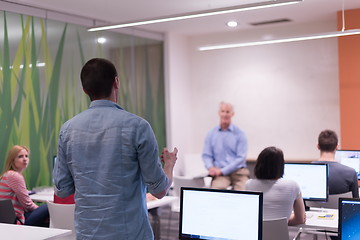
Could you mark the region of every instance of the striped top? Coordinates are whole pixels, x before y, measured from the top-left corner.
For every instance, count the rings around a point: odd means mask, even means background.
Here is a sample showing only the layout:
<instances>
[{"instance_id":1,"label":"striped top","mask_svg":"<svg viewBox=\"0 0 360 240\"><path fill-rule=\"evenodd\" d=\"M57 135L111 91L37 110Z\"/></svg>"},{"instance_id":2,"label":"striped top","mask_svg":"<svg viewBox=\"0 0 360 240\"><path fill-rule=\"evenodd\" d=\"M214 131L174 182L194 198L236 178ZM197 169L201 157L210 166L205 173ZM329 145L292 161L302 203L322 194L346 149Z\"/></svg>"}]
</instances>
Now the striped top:
<instances>
[{"instance_id":1,"label":"striped top","mask_svg":"<svg viewBox=\"0 0 360 240\"><path fill-rule=\"evenodd\" d=\"M13 204L16 215L23 223L25 222L24 211L33 211L38 207L32 200L29 196L26 187L25 179L21 173L12 170L8 170L10 171L5 172L2 177L0 181L0 199L11 199Z\"/></svg>"}]
</instances>

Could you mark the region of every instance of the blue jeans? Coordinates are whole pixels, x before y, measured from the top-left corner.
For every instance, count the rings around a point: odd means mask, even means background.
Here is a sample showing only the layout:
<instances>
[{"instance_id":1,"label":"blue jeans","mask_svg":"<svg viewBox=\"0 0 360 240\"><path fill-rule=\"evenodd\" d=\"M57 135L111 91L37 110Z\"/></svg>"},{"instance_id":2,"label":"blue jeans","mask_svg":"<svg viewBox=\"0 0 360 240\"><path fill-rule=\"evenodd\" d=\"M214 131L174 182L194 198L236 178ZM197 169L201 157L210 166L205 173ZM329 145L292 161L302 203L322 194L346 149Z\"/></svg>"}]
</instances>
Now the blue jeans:
<instances>
[{"instance_id":1,"label":"blue jeans","mask_svg":"<svg viewBox=\"0 0 360 240\"><path fill-rule=\"evenodd\" d=\"M34 226L45 227L49 227L49 219L50 221L48 207L45 203L44 205L39 206L38 208L33 211L24 213L25 219L25 225Z\"/></svg>"}]
</instances>

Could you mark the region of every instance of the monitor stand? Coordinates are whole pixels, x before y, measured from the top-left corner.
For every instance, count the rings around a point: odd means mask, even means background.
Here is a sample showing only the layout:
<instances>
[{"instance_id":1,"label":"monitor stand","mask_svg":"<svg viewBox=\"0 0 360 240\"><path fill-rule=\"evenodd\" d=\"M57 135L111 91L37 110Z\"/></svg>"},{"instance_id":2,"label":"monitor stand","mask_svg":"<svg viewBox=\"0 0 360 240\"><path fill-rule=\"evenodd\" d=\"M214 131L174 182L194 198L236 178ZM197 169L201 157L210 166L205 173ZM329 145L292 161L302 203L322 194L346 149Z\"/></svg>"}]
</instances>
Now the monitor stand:
<instances>
[{"instance_id":1,"label":"monitor stand","mask_svg":"<svg viewBox=\"0 0 360 240\"><path fill-rule=\"evenodd\" d=\"M305 208L305 211L310 211L310 207L306 205L306 202L307 201L303 200Z\"/></svg>"}]
</instances>

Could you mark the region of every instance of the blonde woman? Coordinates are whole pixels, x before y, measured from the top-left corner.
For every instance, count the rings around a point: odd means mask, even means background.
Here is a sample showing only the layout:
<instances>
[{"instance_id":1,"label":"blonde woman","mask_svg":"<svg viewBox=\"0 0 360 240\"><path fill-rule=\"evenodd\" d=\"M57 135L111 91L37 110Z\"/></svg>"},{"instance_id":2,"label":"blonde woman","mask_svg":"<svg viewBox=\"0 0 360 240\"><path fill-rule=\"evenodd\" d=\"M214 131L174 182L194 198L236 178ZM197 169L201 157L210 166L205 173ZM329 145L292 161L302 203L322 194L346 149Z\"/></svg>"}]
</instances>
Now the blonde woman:
<instances>
[{"instance_id":1,"label":"blonde woman","mask_svg":"<svg viewBox=\"0 0 360 240\"><path fill-rule=\"evenodd\" d=\"M29 154L30 152L28 148L24 146L15 145L9 150L6 161L4 170L0 178L0 199L11 199L13 204L16 215L21 224L29 225L34 226L40 226L45 227L49 225L49 216L48 209L46 204L39 206L35 204L29 196L26 186L25 180L22 174L28 166L29 162Z\"/></svg>"}]
</instances>

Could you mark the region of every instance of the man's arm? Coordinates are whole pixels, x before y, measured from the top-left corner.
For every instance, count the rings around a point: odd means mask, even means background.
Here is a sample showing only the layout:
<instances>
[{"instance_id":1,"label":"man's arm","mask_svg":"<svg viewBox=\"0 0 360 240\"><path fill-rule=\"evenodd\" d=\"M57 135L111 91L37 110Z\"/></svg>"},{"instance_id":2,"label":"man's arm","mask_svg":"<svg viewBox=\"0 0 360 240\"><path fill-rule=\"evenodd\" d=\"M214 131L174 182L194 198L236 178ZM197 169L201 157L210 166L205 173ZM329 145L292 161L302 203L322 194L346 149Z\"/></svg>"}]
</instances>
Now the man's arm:
<instances>
[{"instance_id":1,"label":"man's arm","mask_svg":"<svg viewBox=\"0 0 360 240\"><path fill-rule=\"evenodd\" d=\"M240 131L239 136L236 148L236 156L234 160L229 164L223 168L221 170L223 174L224 175L228 175L233 172L242 167L245 167L246 165L246 157L248 145L247 143L247 139L244 133Z\"/></svg>"},{"instance_id":2,"label":"man's arm","mask_svg":"<svg viewBox=\"0 0 360 240\"><path fill-rule=\"evenodd\" d=\"M64 143L62 139L62 133L60 130L60 133L58 143L58 151L57 160L54 167L53 171L54 189L56 195L62 198L64 198L72 194L74 194L75 190L74 182L70 171L65 161L65 154L63 150Z\"/></svg>"},{"instance_id":3,"label":"man's arm","mask_svg":"<svg viewBox=\"0 0 360 240\"><path fill-rule=\"evenodd\" d=\"M359 198L359 192L358 179L357 174L355 171L353 178L352 191L353 198Z\"/></svg>"},{"instance_id":4,"label":"man's arm","mask_svg":"<svg viewBox=\"0 0 360 240\"><path fill-rule=\"evenodd\" d=\"M142 119L136 127L136 134L135 139L137 150L137 160L139 161L139 165L142 177L148 191L157 198L161 198L165 196L172 182L172 172L175 164L176 158L176 153L171 154L168 157L168 151L166 154L166 165L164 161L164 166L162 166L160 161L157 142L155 136L151 127L149 123Z\"/></svg>"},{"instance_id":5,"label":"man's arm","mask_svg":"<svg viewBox=\"0 0 360 240\"><path fill-rule=\"evenodd\" d=\"M220 169L215 167L214 164L214 159L213 150L211 144L211 132L209 132L205 139L203 151L202 155L202 159L204 163L206 169L208 169L208 174L211 176L217 176L221 174L221 173Z\"/></svg>"},{"instance_id":6,"label":"man's arm","mask_svg":"<svg viewBox=\"0 0 360 240\"><path fill-rule=\"evenodd\" d=\"M168 187L167 185L166 189L159 193L155 194L152 194L157 198L162 198L165 196L171 185L173 180L173 171L177 158L177 153L178 151L176 147L175 147L173 152L169 152L168 149L164 148L163 152L162 150L161 160L164 164L164 171L169 180Z\"/></svg>"}]
</instances>

